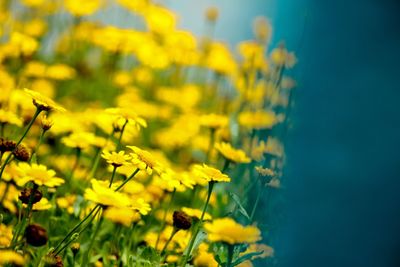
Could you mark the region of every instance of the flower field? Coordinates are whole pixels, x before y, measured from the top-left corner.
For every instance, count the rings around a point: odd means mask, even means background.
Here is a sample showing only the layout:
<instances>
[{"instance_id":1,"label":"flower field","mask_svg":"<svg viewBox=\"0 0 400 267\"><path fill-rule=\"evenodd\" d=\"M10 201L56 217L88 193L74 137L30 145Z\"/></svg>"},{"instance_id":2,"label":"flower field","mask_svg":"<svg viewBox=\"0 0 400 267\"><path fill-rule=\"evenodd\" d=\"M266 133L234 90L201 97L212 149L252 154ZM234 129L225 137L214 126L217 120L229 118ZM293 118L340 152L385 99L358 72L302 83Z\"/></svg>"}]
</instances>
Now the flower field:
<instances>
[{"instance_id":1,"label":"flower field","mask_svg":"<svg viewBox=\"0 0 400 267\"><path fill-rule=\"evenodd\" d=\"M270 225L262 214L266 195L284 189L281 181L285 162L284 142L290 123L289 117L295 84L286 72L296 64L296 56L281 43L274 47L270 44L272 28L264 17L256 17L252 26L255 39L244 41L232 47L213 37L220 11L213 6L204 11L205 34L198 36L177 27L178 16L165 6L150 0L58 0L0 1L0 266L195 266L199 267L276 266L275 250L268 241ZM124 28L92 17L100 11L106 15L111 5L129 14Z\"/></svg>"}]
</instances>

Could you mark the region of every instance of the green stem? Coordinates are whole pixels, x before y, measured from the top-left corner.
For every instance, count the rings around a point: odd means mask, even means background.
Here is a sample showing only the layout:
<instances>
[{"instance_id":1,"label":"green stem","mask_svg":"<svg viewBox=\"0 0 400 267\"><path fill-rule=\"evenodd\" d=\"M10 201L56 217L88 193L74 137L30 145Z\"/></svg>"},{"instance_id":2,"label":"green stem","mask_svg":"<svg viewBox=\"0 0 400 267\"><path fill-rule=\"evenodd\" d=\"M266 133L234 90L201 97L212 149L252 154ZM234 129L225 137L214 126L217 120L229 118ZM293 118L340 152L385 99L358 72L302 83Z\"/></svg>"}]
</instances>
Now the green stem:
<instances>
[{"instance_id":1,"label":"green stem","mask_svg":"<svg viewBox=\"0 0 400 267\"><path fill-rule=\"evenodd\" d=\"M11 243L11 247L15 247L16 243L18 243L18 239L22 229L23 229L29 224L32 210L33 206L34 196L35 196L34 192L37 190L38 186L32 182L31 183L33 184L30 197L28 203L28 204L25 215L24 221L22 222L17 230L14 235Z\"/></svg>"},{"instance_id":2,"label":"green stem","mask_svg":"<svg viewBox=\"0 0 400 267\"><path fill-rule=\"evenodd\" d=\"M103 220L102 214L100 214L100 216L99 220L96 225L96 227L89 244L88 248L83 257L82 264L82 266L88 266L89 258L91 249L92 249L94 242L96 238L97 237L102 224Z\"/></svg>"},{"instance_id":3,"label":"green stem","mask_svg":"<svg viewBox=\"0 0 400 267\"><path fill-rule=\"evenodd\" d=\"M9 162L13 154L13 153L21 143L26 136L36 119L42 110L38 108L37 108L31 120L27 126L23 134L16 144L16 145L14 149L7 157L1 168L0 173L0 182L3 173L6 166Z\"/></svg>"},{"instance_id":4,"label":"green stem","mask_svg":"<svg viewBox=\"0 0 400 267\"><path fill-rule=\"evenodd\" d=\"M89 178L95 177L96 172L100 162L101 151L101 147L99 147L96 152L96 153L92 167L92 168L89 174ZM106 140L104 147L106 147L110 138L112 137L115 131L114 127L112 131L107 137Z\"/></svg>"},{"instance_id":5,"label":"green stem","mask_svg":"<svg viewBox=\"0 0 400 267\"><path fill-rule=\"evenodd\" d=\"M100 205L96 205L89 213L86 217L77 224L64 238L54 249L53 252L57 252L58 248L79 228L93 213L96 209L100 207Z\"/></svg>"},{"instance_id":6,"label":"green stem","mask_svg":"<svg viewBox=\"0 0 400 267\"><path fill-rule=\"evenodd\" d=\"M167 207L164 213L164 214L161 227L158 234L155 246L156 250L158 245L160 238L161 234L165 227L166 223L166 217L170 209L173 202L173 199L175 195L176 189L175 187L172 193L171 192L171 197Z\"/></svg>"},{"instance_id":7,"label":"green stem","mask_svg":"<svg viewBox=\"0 0 400 267\"><path fill-rule=\"evenodd\" d=\"M100 160L100 153L101 149L100 147L98 148L97 149L93 163L92 168L90 172L88 177L90 178L94 177L98 167Z\"/></svg>"},{"instance_id":8,"label":"green stem","mask_svg":"<svg viewBox=\"0 0 400 267\"><path fill-rule=\"evenodd\" d=\"M256 210L260 199L261 194L262 196L263 188L265 187L262 187L258 190L255 202L250 216L250 224L253 221L255 213Z\"/></svg>"},{"instance_id":9,"label":"green stem","mask_svg":"<svg viewBox=\"0 0 400 267\"><path fill-rule=\"evenodd\" d=\"M37 156L38 150L43 141L43 139L45 132L46 131L42 130L39 138L38 143L36 146L30 159L29 162L31 162L34 157L36 162L37 164L38 162Z\"/></svg>"},{"instance_id":10,"label":"green stem","mask_svg":"<svg viewBox=\"0 0 400 267\"><path fill-rule=\"evenodd\" d=\"M85 231L92 222L97 215L100 211L102 209L97 209L97 210L91 218L89 222L80 230L76 233L73 234L68 242L66 242L64 246L60 248L56 253L56 251L52 252L56 254L53 255L57 255L59 254L72 243ZM76 238L74 238L74 235L76 235Z\"/></svg>"},{"instance_id":11,"label":"green stem","mask_svg":"<svg viewBox=\"0 0 400 267\"><path fill-rule=\"evenodd\" d=\"M228 168L231 162L230 160L226 159L223 167L221 172L224 173Z\"/></svg>"},{"instance_id":12,"label":"green stem","mask_svg":"<svg viewBox=\"0 0 400 267\"><path fill-rule=\"evenodd\" d=\"M160 254L162 255L165 251L169 244L172 240L175 235L175 234L180 230L174 227L173 231L170 236L166 243L165 244Z\"/></svg>"},{"instance_id":13,"label":"green stem","mask_svg":"<svg viewBox=\"0 0 400 267\"><path fill-rule=\"evenodd\" d=\"M203 209L202 214L200 220L196 226L196 227L191 238L188 248L183 258L182 267L184 267L189 259L190 255L192 249L197 236L200 230L200 227L202 223L208 206L215 182L211 181L209 183L207 199Z\"/></svg>"},{"instance_id":14,"label":"green stem","mask_svg":"<svg viewBox=\"0 0 400 267\"><path fill-rule=\"evenodd\" d=\"M228 244L227 243L228 253L227 258L226 267L230 267L232 266L232 262L234 251L234 245Z\"/></svg>"},{"instance_id":15,"label":"green stem","mask_svg":"<svg viewBox=\"0 0 400 267\"><path fill-rule=\"evenodd\" d=\"M110 179L109 187L110 189L113 183L114 178L116 173L117 166L113 166L113 170L112 175Z\"/></svg>"},{"instance_id":16,"label":"green stem","mask_svg":"<svg viewBox=\"0 0 400 267\"><path fill-rule=\"evenodd\" d=\"M126 120L122 127L118 141L117 146L117 151L120 150L121 142L124 131L126 126L128 122L128 120Z\"/></svg>"},{"instance_id":17,"label":"green stem","mask_svg":"<svg viewBox=\"0 0 400 267\"><path fill-rule=\"evenodd\" d=\"M132 176L130 176L119 186L117 186L119 187L115 189L115 191L119 191L122 187L134 177L140 170L138 167L131 175Z\"/></svg>"}]
</instances>

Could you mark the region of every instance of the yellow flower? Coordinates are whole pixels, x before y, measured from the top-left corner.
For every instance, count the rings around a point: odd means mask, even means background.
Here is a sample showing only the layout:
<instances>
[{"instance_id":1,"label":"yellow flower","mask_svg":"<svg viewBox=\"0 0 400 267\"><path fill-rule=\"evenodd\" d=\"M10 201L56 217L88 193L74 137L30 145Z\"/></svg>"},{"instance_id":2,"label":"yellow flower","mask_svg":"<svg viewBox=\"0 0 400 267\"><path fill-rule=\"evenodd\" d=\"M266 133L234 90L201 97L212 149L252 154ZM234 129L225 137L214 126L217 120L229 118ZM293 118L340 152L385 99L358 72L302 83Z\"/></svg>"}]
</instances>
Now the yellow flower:
<instances>
[{"instance_id":1,"label":"yellow flower","mask_svg":"<svg viewBox=\"0 0 400 267\"><path fill-rule=\"evenodd\" d=\"M193 217L199 219L201 218L202 211L198 209L186 208L188 207L182 207L181 210L185 213L191 217ZM203 219L205 221L212 220L212 216L210 214L206 212Z\"/></svg>"},{"instance_id":2,"label":"yellow flower","mask_svg":"<svg viewBox=\"0 0 400 267\"><path fill-rule=\"evenodd\" d=\"M127 161L131 159L132 158L128 155L127 154L126 156L124 151L119 151L118 153L114 152L103 151L102 155L102 158L106 159L107 162L115 167L119 167L128 163Z\"/></svg>"},{"instance_id":3,"label":"yellow flower","mask_svg":"<svg viewBox=\"0 0 400 267\"><path fill-rule=\"evenodd\" d=\"M84 195L85 199L89 200L95 203L107 206L119 208L129 208L138 211L140 214L145 215L151 210L150 205L141 198L133 198L124 193L114 191L119 184L115 182L111 188L108 187L108 182L104 181L99 181L95 179L91 179L92 188L86 188Z\"/></svg>"},{"instance_id":4,"label":"yellow flower","mask_svg":"<svg viewBox=\"0 0 400 267\"><path fill-rule=\"evenodd\" d=\"M0 124L12 124L20 127L21 125L22 127L22 121L17 115L10 111L7 111L3 109L0 109Z\"/></svg>"},{"instance_id":5,"label":"yellow flower","mask_svg":"<svg viewBox=\"0 0 400 267\"><path fill-rule=\"evenodd\" d=\"M2 266L8 264L14 264L20 266L24 266L26 261L24 257L20 254L12 250L0 250L0 266Z\"/></svg>"},{"instance_id":6,"label":"yellow flower","mask_svg":"<svg viewBox=\"0 0 400 267\"><path fill-rule=\"evenodd\" d=\"M83 1L79 0L64 0L65 4L65 8L72 14L76 16L81 16L90 15L94 13L99 9L102 2L101 0L87 0Z\"/></svg>"},{"instance_id":7,"label":"yellow flower","mask_svg":"<svg viewBox=\"0 0 400 267\"><path fill-rule=\"evenodd\" d=\"M230 75L234 74L237 68L236 62L228 48L225 44L215 42L210 45L209 50L207 56L205 60L205 65L209 68L220 74Z\"/></svg>"},{"instance_id":8,"label":"yellow flower","mask_svg":"<svg viewBox=\"0 0 400 267\"><path fill-rule=\"evenodd\" d=\"M52 204L48 201L49 200L43 197L41 200L33 205L32 209L37 211L46 210L50 209L52 206Z\"/></svg>"},{"instance_id":9,"label":"yellow flower","mask_svg":"<svg viewBox=\"0 0 400 267\"><path fill-rule=\"evenodd\" d=\"M59 208L66 209L69 214L71 214L74 212L74 208L73 206L77 198L76 195L67 195L64 197L60 197L56 199L56 202Z\"/></svg>"},{"instance_id":10,"label":"yellow flower","mask_svg":"<svg viewBox=\"0 0 400 267\"><path fill-rule=\"evenodd\" d=\"M269 129L279 122L278 118L277 117L273 112L263 111L257 111L255 112L243 112L239 114L238 120L239 124L245 127L252 129Z\"/></svg>"},{"instance_id":11,"label":"yellow flower","mask_svg":"<svg viewBox=\"0 0 400 267\"><path fill-rule=\"evenodd\" d=\"M18 179L17 184L22 187L23 185L30 181L34 182L36 185L40 186L44 185L51 188L59 186L65 182L62 178L55 177L56 173L53 169L47 169L46 165L37 164L33 163L30 165L24 162L17 165L22 173L21 178Z\"/></svg>"},{"instance_id":12,"label":"yellow flower","mask_svg":"<svg viewBox=\"0 0 400 267\"><path fill-rule=\"evenodd\" d=\"M10 246L12 238L13 238L13 230L11 226L7 226L4 224L0 224L0 247L6 247Z\"/></svg>"},{"instance_id":13,"label":"yellow flower","mask_svg":"<svg viewBox=\"0 0 400 267\"><path fill-rule=\"evenodd\" d=\"M52 110L61 112L65 112L66 110L58 104L51 99L39 93L32 90L26 89L23 90L28 94L28 95L32 97L34 105L38 108L42 110L46 110L47 111Z\"/></svg>"},{"instance_id":14,"label":"yellow flower","mask_svg":"<svg viewBox=\"0 0 400 267\"><path fill-rule=\"evenodd\" d=\"M115 223L121 224L127 227L131 226L132 223L135 222L139 221L141 217L139 213L129 208L122 208L110 207L106 209L104 214L105 218L106 218Z\"/></svg>"},{"instance_id":15,"label":"yellow flower","mask_svg":"<svg viewBox=\"0 0 400 267\"><path fill-rule=\"evenodd\" d=\"M216 144L215 147L225 158L233 162L240 163L247 163L251 162L251 160L246 154L243 150L233 148L229 143L222 142Z\"/></svg>"},{"instance_id":16,"label":"yellow flower","mask_svg":"<svg viewBox=\"0 0 400 267\"><path fill-rule=\"evenodd\" d=\"M154 169L157 173L161 173L161 165L151 153L147 151L141 149L135 146L126 146L134 152L130 154L132 158L132 162L135 166L141 170L146 170L146 172L150 175L151 175Z\"/></svg>"},{"instance_id":17,"label":"yellow flower","mask_svg":"<svg viewBox=\"0 0 400 267\"><path fill-rule=\"evenodd\" d=\"M204 226L205 229L208 234L208 239L212 242L224 242L232 245L236 244L247 243L255 243L261 239L261 232L257 227L253 226L244 226L236 222L230 218L220 218L222 219L217 219L212 222L205 223Z\"/></svg>"},{"instance_id":18,"label":"yellow flower","mask_svg":"<svg viewBox=\"0 0 400 267\"><path fill-rule=\"evenodd\" d=\"M57 64L50 66L47 68L46 75L48 78L56 80L66 80L74 78L76 74L76 71L72 68L64 64Z\"/></svg>"},{"instance_id":19,"label":"yellow flower","mask_svg":"<svg viewBox=\"0 0 400 267\"><path fill-rule=\"evenodd\" d=\"M132 124L138 128L136 129L140 129L140 127L146 128L147 124L145 120L139 116L133 111L131 109L125 108L109 108L105 110L107 114L108 113L117 116L116 122L118 119L123 118L122 123L128 122L128 123Z\"/></svg>"},{"instance_id":20,"label":"yellow flower","mask_svg":"<svg viewBox=\"0 0 400 267\"><path fill-rule=\"evenodd\" d=\"M193 263L195 267L215 267L219 266L219 265L215 259L213 253L207 252L209 251L199 250L198 254L195 257Z\"/></svg>"},{"instance_id":21,"label":"yellow flower","mask_svg":"<svg viewBox=\"0 0 400 267\"><path fill-rule=\"evenodd\" d=\"M107 184L103 182L99 181L95 179L91 179L92 188L86 188L84 195L85 199L93 202L99 204L106 206L119 207L129 207L131 204L131 200L125 193L115 192L113 188L109 188Z\"/></svg>"},{"instance_id":22,"label":"yellow flower","mask_svg":"<svg viewBox=\"0 0 400 267\"><path fill-rule=\"evenodd\" d=\"M63 137L61 141L67 146L69 147L83 149L89 148L91 145L95 145L97 143L96 141L96 137L93 133L89 132L75 132L77 133L73 133L66 137Z\"/></svg>"},{"instance_id":23,"label":"yellow flower","mask_svg":"<svg viewBox=\"0 0 400 267\"><path fill-rule=\"evenodd\" d=\"M199 177L207 181L208 182L230 182L231 179L228 175L224 174L219 170L215 168L207 166L208 165L204 164L202 165L194 165L193 169L193 173Z\"/></svg>"},{"instance_id":24,"label":"yellow flower","mask_svg":"<svg viewBox=\"0 0 400 267\"><path fill-rule=\"evenodd\" d=\"M210 114L202 115L200 118L200 124L203 126L213 129L226 127L227 126L229 122L229 118L227 116L223 115L213 114L214 113Z\"/></svg>"}]
</instances>

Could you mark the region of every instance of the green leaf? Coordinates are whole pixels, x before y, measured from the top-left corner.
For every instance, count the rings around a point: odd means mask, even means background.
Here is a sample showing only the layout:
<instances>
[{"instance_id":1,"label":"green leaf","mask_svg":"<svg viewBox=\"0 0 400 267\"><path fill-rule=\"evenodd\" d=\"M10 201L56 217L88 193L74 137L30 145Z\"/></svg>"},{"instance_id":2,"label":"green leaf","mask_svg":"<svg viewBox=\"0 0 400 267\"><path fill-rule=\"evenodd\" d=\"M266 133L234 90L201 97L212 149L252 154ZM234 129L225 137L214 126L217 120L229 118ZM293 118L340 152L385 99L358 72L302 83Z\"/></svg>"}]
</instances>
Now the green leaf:
<instances>
[{"instance_id":1,"label":"green leaf","mask_svg":"<svg viewBox=\"0 0 400 267\"><path fill-rule=\"evenodd\" d=\"M239 212L245 217L246 217L248 221L250 221L250 217L245 209L241 203L240 198L235 194L230 192L229 194L230 196L234 201L236 203L238 208L239 208Z\"/></svg>"},{"instance_id":2,"label":"green leaf","mask_svg":"<svg viewBox=\"0 0 400 267\"><path fill-rule=\"evenodd\" d=\"M246 254L239 258L231 264L233 265L231 266L235 266L238 265L243 262L247 260L251 260L252 258L252 257L260 255L265 251L260 251L258 252L254 252Z\"/></svg>"}]
</instances>

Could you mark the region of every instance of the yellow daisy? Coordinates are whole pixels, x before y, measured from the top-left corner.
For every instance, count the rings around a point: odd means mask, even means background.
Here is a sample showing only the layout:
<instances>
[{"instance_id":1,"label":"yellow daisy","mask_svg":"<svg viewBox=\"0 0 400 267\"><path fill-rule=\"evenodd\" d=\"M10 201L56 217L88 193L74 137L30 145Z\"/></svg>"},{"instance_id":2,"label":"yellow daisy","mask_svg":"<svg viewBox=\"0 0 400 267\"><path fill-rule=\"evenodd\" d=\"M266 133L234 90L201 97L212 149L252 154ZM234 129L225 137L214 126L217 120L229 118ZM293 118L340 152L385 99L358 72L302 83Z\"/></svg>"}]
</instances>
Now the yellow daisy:
<instances>
[{"instance_id":1,"label":"yellow daisy","mask_svg":"<svg viewBox=\"0 0 400 267\"><path fill-rule=\"evenodd\" d=\"M127 155L126 156L124 151L119 151L118 153L114 152L103 151L102 155L102 158L106 159L107 162L115 167L119 167L128 163L127 161L131 159L131 156Z\"/></svg>"},{"instance_id":2,"label":"yellow daisy","mask_svg":"<svg viewBox=\"0 0 400 267\"><path fill-rule=\"evenodd\" d=\"M219 170L215 168L207 166L208 165L204 164L202 165L194 165L193 170L194 174L208 182L230 182L231 179L228 175L224 174Z\"/></svg>"},{"instance_id":3,"label":"yellow daisy","mask_svg":"<svg viewBox=\"0 0 400 267\"><path fill-rule=\"evenodd\" d=\"M146 170L146 172L150 175L151 175L154 169L157 173L161 173L161 165L151 153L147 151L141 149L135 146L126 146L134 152L130 154L132 158L132 162L135 166L141 170Z\"/></svg>"},{"instance_id":4,"label":"yellow daisy","mask_svg":"<svg viewBox=\"0 0 400 267\"><path fill-rule=\"evenodd\" d=\"M36 185L40 186L44 185L50 188L59 186L65 182L62 178L55 177L56 173L53 169L46 169L48 168L44 165L32 163L30 166L28 163L23 162L18 164L18 167L22 173L20 178L17 181L17 185L21 186L25 185L27 182L31 181L35 183Z\"/></svg>"},{"instance_id":5,"label":"yellow daisy","mask_svg":"<svg viewBox=\"0 0 400 267\"><path fill-rule=\"evenodd\" d=\"M247 163L251 162L251 160L246 154L243 150L233 148L231 144L223 142L215 144L215 147L225 158L233 162L240 163Z\"/></svg>"},{"instance_id":6,"label":"yellow daisy","mask_svg":"<svg viewBox=\"0 0 400 267\"><path fill-rule=\"evenodd\" d=\"M48 111L52 110L61 112L65 112L67 110L61 106L51 99L43 95L38 92L32 90L26 89L23 90L28 94L28 95L32 97L33 101L33 103L38 109Z\"/></svg>"}]
</instances>

